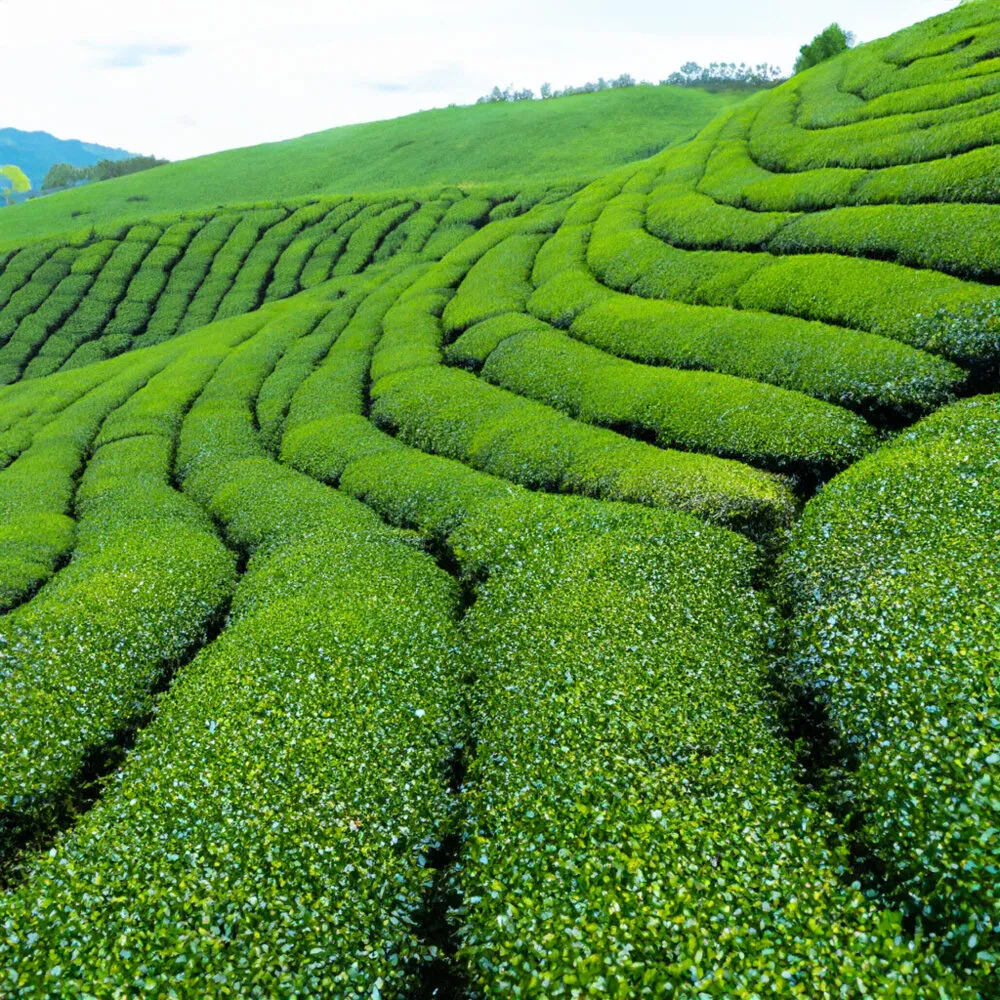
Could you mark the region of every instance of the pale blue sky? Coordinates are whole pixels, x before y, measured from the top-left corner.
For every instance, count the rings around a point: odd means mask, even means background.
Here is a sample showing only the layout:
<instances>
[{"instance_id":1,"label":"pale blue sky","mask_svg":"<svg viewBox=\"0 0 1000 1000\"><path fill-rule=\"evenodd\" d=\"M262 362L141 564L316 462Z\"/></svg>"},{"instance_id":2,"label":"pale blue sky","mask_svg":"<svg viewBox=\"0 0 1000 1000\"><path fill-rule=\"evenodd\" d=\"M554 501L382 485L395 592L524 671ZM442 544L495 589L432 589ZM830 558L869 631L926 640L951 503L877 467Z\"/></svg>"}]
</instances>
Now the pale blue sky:
<instances>
[{"instance_id":1,"label":"pale blue sky","mask_svg":"<svg viewBox=\"0 0 1000 1000\"><path fill-rule=\"evenodd\" d=\"M776 63L790 70L799 46L835 19L867 41L953 7L958 0L712 0L558 0L509 0L481 5L467 0L384 0L377 2L330 0L114 0L89 4L74 0L51 0L42 7L5 3L0 59L8 85L0 123L175 158L288 137L343 124L391 117L452 102L469 103L496 84L537 88L546 79L557 87L628 72L639 78L660 80L688 59Z\"/></svg>"}]
</instances>

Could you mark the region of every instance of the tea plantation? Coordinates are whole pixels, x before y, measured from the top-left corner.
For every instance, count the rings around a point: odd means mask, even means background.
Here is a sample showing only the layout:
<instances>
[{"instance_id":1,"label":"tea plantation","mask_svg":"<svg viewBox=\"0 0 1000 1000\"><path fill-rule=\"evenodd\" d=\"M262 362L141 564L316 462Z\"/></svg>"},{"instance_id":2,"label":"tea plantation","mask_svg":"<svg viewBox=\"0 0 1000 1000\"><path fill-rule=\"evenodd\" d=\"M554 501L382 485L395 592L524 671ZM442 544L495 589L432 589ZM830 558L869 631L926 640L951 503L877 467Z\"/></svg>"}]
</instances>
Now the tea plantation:
<instances>
[{"instance_id":1,"label":"tea plantation","mask_svg":"<svg viewBox=\"0 0 1000 1000\"><path fill-rule=\"evenodd\" d=\"M776 88L715 103L696 137L634 160L625 134L592 179L537 161L527 176L420 178L391 190L331 177L322 188L243 191L216 205L194 200L143 214L115 193L158 173L106 184L121 212L66 226L30 204L0 215L0 998L318 998L370 1000L589 998L998 1000L1000 981L1000 1L979 0L816 66ZM687 137L678 117L661 142ZM236 177L240 152L219 161Z\"/></svg>"}]
</instances>

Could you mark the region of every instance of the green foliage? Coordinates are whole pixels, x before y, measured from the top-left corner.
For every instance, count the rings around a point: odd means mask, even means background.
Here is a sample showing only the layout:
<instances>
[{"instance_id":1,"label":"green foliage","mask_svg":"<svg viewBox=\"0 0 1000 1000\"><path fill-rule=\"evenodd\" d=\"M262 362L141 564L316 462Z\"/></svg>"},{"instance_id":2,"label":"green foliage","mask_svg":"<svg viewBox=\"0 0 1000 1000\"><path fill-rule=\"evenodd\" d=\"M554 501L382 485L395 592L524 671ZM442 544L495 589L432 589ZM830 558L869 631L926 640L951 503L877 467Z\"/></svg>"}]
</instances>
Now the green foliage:
<instances>
[{"instance_id":1,"label":"green foliage","mask_svg":"<svg viewBox=\"0 0 1000 1000\"><path fill-rule=\"evenodd\" d=\"M488 358L482 372L488 381L526 397L542 401L584 422L627 430L636 436L653 435L658 445L736 457L768 468L793 470L798 467L842 468L858 458L875 440L871 429L858 417L799 394L726 375L648 367L617 358L552 330L521 333L505 340Z\"/></svg>"},{"instance_id":2,"label":"green foliage","mask_svg":"<svg viewBox=\"0 0 1000 1000\"><path fill-rule=\"evenodd\" d=\"M834 57L846 51L854 45L854 35L844 30L839 24L833 23L810 42L802 46L794 67L794 72L799 73Z\"/></svg>"},{"instance_id":3,"label":"green foliage","mask_svg":"<svg viewBox=\"0 0 1000 1000\"><path fill-rule=\"evenodd\" d=\"M450 334L496 315L511 312L522 312L533 290L529 281L536 254L545 240L545 236L533 235L511 236L489 251L473 266L444 311L443 320L445 330Z\"/></svg>"},{"instance_id":4,"label":"green foliage","mask_svg":"<svg viewBox=\"0 0 1000 1000\"><path fill-rule=\"evenodd\" d=\"M463 372L448 369L422 368L387 377L373 387L372 419L411 446L470 464L476 468L533 488L620 499L695 512L722 523L768 532L786 518L790 500L782 484L737 463L661 449L581 424L542 405L488 385Z\"/></svg>"},{"instance_id":5,"label":"green foliage","mask_svg":"<svg viewBox=\"0 0 1000 1000\"><path fill-rule=\"evenodd\" d=\"M325 993L361 997L411 989L428 950L412 929L429 877L427 862L450 804L440 765L455 741L459 678L447 656L457 589L450 579L358 503L245 450L239 437L218 434L217 418L252 387L238 363L224 364L186 423L188 469L199 477L193 493L204 500L232 543L255 555L239 586L225 638L184 669L111 793L56 850L37 859L34 880L1 902L4 922L18 927L0 941L5 987L28 997L89 990L109 981L172 982L203 995L256 996L260 990L288 995ZM278 334L272 331L230 356L254 369L271 355ZM81 943L52 976L51 947L67 933ZM115 901L123 865L138 881L126 900ZM183 903L176 899L178 877L190 886ZM97 846L113 834L114 858ZM303 615L316 608L325 609L304 628ZM60 919L44 915L57 897ZM221 941L236 945L225 958ZM86 883L88 904L78 902Z\"/></svg>"},{"instance_id":6,"label":"green foliage","mask_svg":"<svg viewBox=\"0 0 1000 1000\"><path fill-rule=\"evenodd\" d=\"M0 472L0 521L3 525L3 540L0 546L0 571L2 582L0 610L7 610L22 602L43 584L70 552L76 527L71 517L76 480L104 420L113 410L124 403L163 363L156 358L118 371L103 372L104 378L96 387L91 377L67 377L62 384L70 389L71 401L31 435L13 461ZM83 391L75 400L78 385Z\"/></svg>"},{"instance_id":7,"label":"green foliage","mask_svg":"<svg viewBox=\"0 0 1000 1000\"><path fill-rule=\"evenodd\" d=\"M544 331L548 329L547 324L518 312L502 314L480 322L470 327L453 343L445 349L444 358L448 364L478 370L501 342L514 335L530 331Z\"/></svg>"},{"instance_id":8,"label":"green foliage","mask_svg":"<svg viewBox=\"0 0 1000 1000\"><path fill-rule=\"evenodd\" d=\"M169 161L150 156L138 156L117 160L102 160L93 166L77 167L64 163L56 163L47 172L41 186L43 191L73 186L82 182L102 181L114 178L127 176L167 164Z\"/></svg>"},{"instance_id":9,"label":"green foliage","mask_svg":"<svg viewBox=\"0 0 1000 1000\"><path fill-rule=\"evenodd\" d=\"M142 197L141 214L213 209L221 204L337 194L383 192L440 184L487 185L500 182L535 184L544 179L562 178L578 186L612 168L630 162L672 143L686 141L723 109L745 99L742 93L670 86L625 88L569 99L427 111L386 122L346 126L284 142L261 145L175 163L99 185L88 185L19 206L4 217L4 239L23 240L109 220L136 217L137 206L128 199Z\"/></svg>"},{"instance_id":10,"label":"green foliage","mask_svg":"<svg viewBox=\"0 0 1000 1000\"><path fill-rule=\"evenodd\" d=\"M1000 660L996 616L1000 592L995 554L1000 536L1000 471L996 446L1000 425L1000 400L982 396L942 410L833 481L807 508L784 565L795 613L788 671L816 693L854 766L831 777L832 790L868 849L879 859L894 894L932 931L942 934L948 950L987 984L995 980L998 946L996 924L1000 811L996 790L999 759L996 723L1000 709L995 681Z\"/></svg>"},{"instance_id":11,"label":"green foliage","mask_svg":"<svg viewBox=\"0 0 1000 1000\"><path fill-rule=\"evenodd\" d=\"M31 190L31 181L17 165L6 165L0 168L0 177L7 181L3 188L7 204L11 203L12 195L16 193L24 193Z\"/></svg>"},{"instance_id":12,"label":"green foliage","mask_svg":"<svg viewBox=\"0 0 1000 1000\"><path fill-rule=\"evenodd\" d=\"M532 996L696 997L754 995L766 980L817 998L848 995L861 981L871 996L963 995L933 957L900 937L900 916L873 908L857 888L844 887L824 837L829 820L800 799L789 755L772 728L763 666L766 637L759 604L749 588L750 552L731 535L699 528L685 518L653 516L633 508L552 500L544 505L492 504L452 536L464 566L490 572L462 632L477 652L476 755L468 780L469 820L456 880L466 901L459 923L460 954L476 993L487 997Z\"/></svg>"},{"instance_id":13,"label":"green foliage","mask_svg":"<svg viewBox=\"0 0 1000 1000\"><path fill-rule=\"evenodd\" d=\"M1000 371L997 228L1000 17L996 0L981 0L836 58L737 104L687 90L646 132L640 118L668 89L636 86L593 97L442 111L156 169L104 185L99 206L84 188L6 212L0 267L0 994L20 997L415 997L453 973L477 997L771 997L988 1000L995 992L997 943L997 448L1000 402L986 395ZM157 214L135 215L126 199L147 198ZM322 196L361 185L384 193Z\"/></svg>"},{"instance_id":14,"label":"green foliage","mask_svg":"<svg viewBox=\"0 0 1000 1000\"><path fill-rule=\"evenodd\" d=\"M863 411L895 410L906 416L923 413L941 404L965 376L958 366L884 338L847 329L764 312L740 311L615 295L606 298L577 315L570 328L571 335L611 353L645 363L717 371L770 383Z\"/></svg>"}]
</instances>

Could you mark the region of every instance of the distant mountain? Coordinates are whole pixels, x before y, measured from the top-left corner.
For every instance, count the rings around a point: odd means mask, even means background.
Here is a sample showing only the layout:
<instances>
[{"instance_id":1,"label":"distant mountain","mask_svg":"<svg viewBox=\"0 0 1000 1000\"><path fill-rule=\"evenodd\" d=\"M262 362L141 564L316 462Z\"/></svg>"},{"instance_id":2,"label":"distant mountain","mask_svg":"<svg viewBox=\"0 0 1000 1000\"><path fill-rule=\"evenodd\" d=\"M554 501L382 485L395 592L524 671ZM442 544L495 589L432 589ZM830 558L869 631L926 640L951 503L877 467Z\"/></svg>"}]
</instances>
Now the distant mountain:
<instances>
[{"instance_id":1,"label":"distant mountain","mask_svg":"<svg viewBox=\"0 0 1000 1000\"><path fill-rule=\"evenodd\" d=\"M50 167L57 163L66 163L78 167L87 167L104 160L119 160L129 158L135 155L123 149L107 147L77 140L62 140L48 133L40 131L27 132L12 128L0 128L0 165L11 163L20 167L31 181L33 188L38 189Z\"/></svg>"}]
</instances>

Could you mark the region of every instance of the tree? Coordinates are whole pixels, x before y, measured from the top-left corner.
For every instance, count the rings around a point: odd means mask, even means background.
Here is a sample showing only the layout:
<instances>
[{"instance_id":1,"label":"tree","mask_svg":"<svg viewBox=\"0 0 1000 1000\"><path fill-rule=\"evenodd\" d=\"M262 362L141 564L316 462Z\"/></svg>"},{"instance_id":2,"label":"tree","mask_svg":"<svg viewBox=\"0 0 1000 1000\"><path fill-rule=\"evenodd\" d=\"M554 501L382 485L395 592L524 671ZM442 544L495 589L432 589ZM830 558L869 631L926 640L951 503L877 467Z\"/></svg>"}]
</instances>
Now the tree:
<instances>
[{"instance_id":1,"label":"tree","mask_svg":"<svg viewBox=\"0 0 1000 1000\"><path fill-rule=\"evenodd\" d=\"M550 83L546 82L541 85L540 92L541 99L546 100L552 98L552 87Z\"/></svg>"},{"instance_id":2,"label":"tree","mask_svg":"<svg viewBox=\"0 0 1000 1000\"><path fill-rule=\"evenodd\" d=\"M7 179L10 183L8 187L4 187L3 191L7 205L12 204L14 193L24 193L32 190L30 181L20 168L15 165L7 165L0 168L0 177Z\"/></svg>"},{"instance_id":3,"label":"tree","mask_svg":"<svg viewBox=\"0 0 1000 1000\"><path fill-rule=\"evenodd\" d=\"M48 170L42 182L42 191L70 186L85 178L85 171L66 163L56 163Z\"/></svg>"},{"instance_id":4,"label":"tree","mask_svg":"<svg viewBox=\"0 0 1000 1000\"><path fill-rule=\"evenodd\" d=\"M21 169L15 165L10 164L0 167L0 178L6 179L10 184L2 189L7 205L12 204L14 193L24 193L31 190L31 182Z\"/></svg>"},{"instance_id":5,"label":"tree","mask_svg":"<svg viewBox=\"0 0 1000 1000\"><path fill-rule=\"evenodd\" d=\"M851 48L855 43L855 37L852 32L848 32L835 22L819 34L809 43L801 47L799 56L795 64L794 73L799 73L823 62Z\"/></svg>"}]
</instances>

